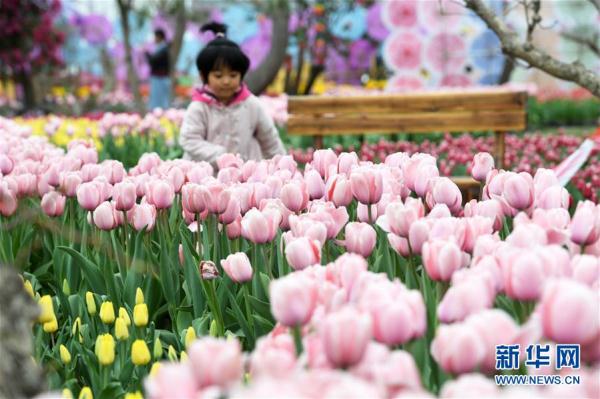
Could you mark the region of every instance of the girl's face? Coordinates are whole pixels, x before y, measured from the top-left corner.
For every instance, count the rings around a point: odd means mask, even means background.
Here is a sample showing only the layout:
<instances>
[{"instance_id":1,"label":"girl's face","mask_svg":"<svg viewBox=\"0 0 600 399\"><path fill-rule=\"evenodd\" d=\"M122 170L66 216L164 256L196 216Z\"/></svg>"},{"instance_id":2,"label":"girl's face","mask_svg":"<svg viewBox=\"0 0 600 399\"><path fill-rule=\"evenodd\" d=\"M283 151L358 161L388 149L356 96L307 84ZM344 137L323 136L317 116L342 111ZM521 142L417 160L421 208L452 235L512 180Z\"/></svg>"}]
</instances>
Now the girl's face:
<instances>
[{"instance_id":1,"label":"girl's face","mask_svg":"<svg viewBox=\"0 0 600 399\"><path fill-rule=\"evenodd\" d=\"M227 103L234 95L240 86L241 80L241 74L239 71L235 71L226 66L222 66L221 68L210 71L208 75L208 86L221 102Z\"/></svg>"}]
</instances>

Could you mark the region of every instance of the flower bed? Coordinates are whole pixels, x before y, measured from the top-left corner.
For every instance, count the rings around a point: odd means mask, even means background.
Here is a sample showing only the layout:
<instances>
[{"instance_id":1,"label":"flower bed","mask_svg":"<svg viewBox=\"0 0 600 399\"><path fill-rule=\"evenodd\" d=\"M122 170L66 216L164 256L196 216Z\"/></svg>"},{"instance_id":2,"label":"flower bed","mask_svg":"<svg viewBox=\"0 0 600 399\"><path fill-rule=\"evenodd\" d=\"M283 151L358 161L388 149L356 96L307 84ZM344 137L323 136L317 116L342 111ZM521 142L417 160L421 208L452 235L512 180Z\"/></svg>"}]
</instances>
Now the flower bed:
<instances>
[{"instance_id":1,"label":"flower bed","mask_svg":"<svg viewBox=\"0 0 600 399\"><path fill-rule=\"evenodd\" d=\"M161 159L157 154L144 154L129 171L116 159L99 162L96 147L74 140L66 152L5 119L0 126L0 252L0 261L21 269L25 287L43 309L34 328L36 360L47 369L51 388L111 397L141 391L152 398L213 396L250 397L391 397L436 395L462 397L485 391L486 396L510 395L495 385L493 374L581 375L581 384L518 390L525 395L597 396L600 329L597 310L600 269L600 207L595 202L572 199L550 170L538 169L535 173L494 170L491 156L482 152L469 170L483 183L483 198L463 205L460 190L442 172L435 157L422 153L390 152L380 164L360 160L356 154L317 150L303 171L289 154L269 161L245 162L230 153L219 158L217 172L208 163ZM580 345L581 369L557 368L556 361L539 369L524 365L526 347L540 343ZM518 345L521 349L521 369L498 371L496 345Z\"/></svg>"}]
</instances>

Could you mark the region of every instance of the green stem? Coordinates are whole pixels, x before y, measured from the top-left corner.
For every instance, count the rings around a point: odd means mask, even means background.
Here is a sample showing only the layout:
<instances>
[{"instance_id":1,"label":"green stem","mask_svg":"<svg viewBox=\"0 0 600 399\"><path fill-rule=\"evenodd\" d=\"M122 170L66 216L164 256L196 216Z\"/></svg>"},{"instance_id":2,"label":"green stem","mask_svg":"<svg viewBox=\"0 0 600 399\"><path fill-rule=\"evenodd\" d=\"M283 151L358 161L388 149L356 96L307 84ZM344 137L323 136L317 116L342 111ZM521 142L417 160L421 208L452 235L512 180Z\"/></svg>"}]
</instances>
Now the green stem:
<instances>
[{"instance_id":1,"label":"green stem","mask_svg":"<svg viewBox=\"0 0 600 399\"><path fill-rule=\"evenodd\" d=\"M294 340L297 358L301 355L303 351L303 347L301 333L301 326L296 326L291 329Z\"/></svg>"},{"instance_id":2,"label":"green stem","mask_svg":"<svg viewBox=\"0 0 600 399\"><path fill-rule=\"evenodd\" d=\"M255 334L254 327L254 323L253 321L251 307L249 299L248 284L250 283L243 283L242 286L242 291L244 298L245 305L246 315L248 322L248 323L253 334Z\"/></svg>"}]
</instances>

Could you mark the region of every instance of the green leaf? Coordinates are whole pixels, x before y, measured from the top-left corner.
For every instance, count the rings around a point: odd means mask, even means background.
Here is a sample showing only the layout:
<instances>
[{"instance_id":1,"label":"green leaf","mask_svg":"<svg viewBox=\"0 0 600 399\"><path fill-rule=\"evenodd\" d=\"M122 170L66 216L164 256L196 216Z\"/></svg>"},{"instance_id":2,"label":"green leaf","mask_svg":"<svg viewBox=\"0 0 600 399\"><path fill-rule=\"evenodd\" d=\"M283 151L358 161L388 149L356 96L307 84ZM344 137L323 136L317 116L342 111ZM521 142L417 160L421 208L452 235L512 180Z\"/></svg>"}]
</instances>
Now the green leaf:
<instances>
[{"instance_id":1,"label":"green leaf","mask_svg":"<svg viewBox=\"0 0 600 399\"><path fill-rule=\"evenodd\" d=\"M103 279L101 270L93 263L82 255L77 251L69 247L63 246L58 246L56 249L67 253L73 258L82 270L89 289L98 294L107 294L107 291L105 283Z\"/></svg>"},{"instance_id":2,"label":"green leaf","mask_svg":"<svg viewBox=\"0 0 600 399\"><path fill-rule=\"evenodd\" d=\"M264 318L257 314L253 314L252 316L255 321L255 324L256 328L259 332L257 336L266 334L272 330L274 326L274 323Z\"/></svg>"},{"instance_id":3,"label":"green leaf","mask_svg":"<svg viewBox=\"0 0 600 399\"><path fill-rule=\"evenodd\" d=\"M259 299L249 294L248 298L249 298L252 309L256 311L258 314L264 318L272 320L272 317L270 308L270 304Z\"/></svg>"},{"instance_id":4,"label":"green leaf","mask_svg":"<svg viewBox=\"0 0 600 399\"><path fill-rule=\"evenodd\" d=\"M189 294L190 292L193 309L194 318L200 317L203 313L206 307L206 301L200 281L200 273L193 254L193 248L190 238L189 240L184 231L180 230L180 235L183 245L185 282L188 288Z\"/></svg>"},{"instance_id":5,"label":"green leaf","mask_svg":"<svg viewBox=\"0 0 600 399\"><path fill-rule=\"evenodd\" d=\"M107 385L107 386L103 388L99 396L99 399L113 399L125 395L125 391L124 391L120 382L112 382Z\"/></svg>"},{"instance_id":6,"label":"green leaf","mask_svg":"<svg viewBox=\"0 0 600 399\"><path fill-rule=\"evenodd\" d=\"M228 292L231 305L231 309L243 332L245 336L248 341L248 346L250 350L254 347L254 339L255 341L254 332L250 328L246 319L236 300L230 292Z\"/></svg>"}]
</instances>

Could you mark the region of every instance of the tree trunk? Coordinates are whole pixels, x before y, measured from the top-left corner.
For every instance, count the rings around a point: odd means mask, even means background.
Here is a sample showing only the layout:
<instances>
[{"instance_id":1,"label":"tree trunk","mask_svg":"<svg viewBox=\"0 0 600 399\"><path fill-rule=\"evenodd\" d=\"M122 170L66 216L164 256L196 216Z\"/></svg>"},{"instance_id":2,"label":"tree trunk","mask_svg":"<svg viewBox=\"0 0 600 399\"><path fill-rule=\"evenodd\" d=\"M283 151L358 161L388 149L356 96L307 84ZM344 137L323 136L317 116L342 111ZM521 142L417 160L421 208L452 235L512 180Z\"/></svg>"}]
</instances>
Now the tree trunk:
<instances>
[{"instance_id":1,"label":"tree trunk","mask_svg":"<svg viewBox=\"0 0 600 399\"><path fill-rule=\"evenodd\" d=\"M103 90L104 93L108 93L113 91L116 85L116 80L114 67L114 63L109 55L106 47L101 48L101 62L103 70L104 79Z\"/></svg>"},{"instance_id":2,"label":"tree trunk","mask_svg":"<svg viewBox=\"0 0 600 399\"><path fill-rule=\"evenodd\" d=\"M33 77L29 73L23 72L18 73L18 81L21 85L23 90L23 103L25 111L34 109L37 105L37 101L33 81Z\"/></svg>"},{"instance_id":3,"label":"tree trunk","mask_svg":"<svg viewBox=\"0 0 600 399\"><path fill-rule=\"evenodd\" d=\"M505 57L505 60L502 72L499 78L498 83L498 84L502 84L507 83L510 81L512 73L514 69L515 64L514 60L509 57Z\"/></svg>"},{"instance_id":4,"label":"tree trunk","mask_svg":"<svg viewBox=\"0 0 600 399\"><path fill-rule=\"evenodd\" d=\"M177 10L175 16L175 30L173 38L172 38L169 51L171 80L174 84L176 81L176 67L179 55L182 47L184 34L185 34L187 22L187 12L184 0L179 0L177 3Z\"/></svg>"},{"instance_id":5,"label":"tree trunk","mask_svg":"<svg viewBox=\"0 0 600 399\"><path fill-rule=\"evenodd\" d=\"M275 78L285 59L289 35L288 29L289 15L289 5L285 0L277 3L276 7L271 16L273 23L272 37L270 50L267 56L259 66L254 70L249 72L245 79L249 89L255 94L259 94L264 91L267 87Z\"/></svg>"},{"instance_id":6,"label":"tree trunk","mask_svg":"<svg viewBox=\"0 0 600 399\"><path fill-rule=\"evenodd\" d=\"M130 89L133 93L136 110L139 112L145 112L145 107L140 92L140 87L138 77L133 64L132 53L132 49L130 41L130 28L128 19L131 9L131 2L128 0L117 0L120 16L125 52L125 59L127 70L128 80L130 85Z\"/></svg>"},{"instance_id":7,"label":"tree trunk","mask_svg":"<svg viewBox=\"0 0 600 399\"><path fill-rule=\"evenodd\" d=\"M309 95L316 80L321 73L325 70L325 66L323 65L318 65L314 64L312 65L311 65L309 77L305 88L303 92L304 95Z\"/></svg>"}]
</instances>

